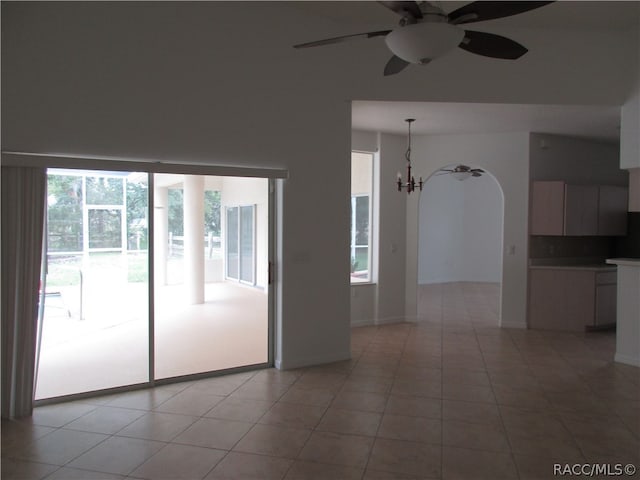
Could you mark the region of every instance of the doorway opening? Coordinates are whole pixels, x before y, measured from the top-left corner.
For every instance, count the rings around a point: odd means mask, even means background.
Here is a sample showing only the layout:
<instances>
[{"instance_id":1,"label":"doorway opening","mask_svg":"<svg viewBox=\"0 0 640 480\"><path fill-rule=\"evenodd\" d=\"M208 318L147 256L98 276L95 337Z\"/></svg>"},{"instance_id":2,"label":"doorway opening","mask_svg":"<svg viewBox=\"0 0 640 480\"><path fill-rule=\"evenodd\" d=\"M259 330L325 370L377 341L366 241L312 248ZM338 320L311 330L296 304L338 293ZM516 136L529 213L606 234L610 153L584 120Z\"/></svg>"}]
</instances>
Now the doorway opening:
<instances>
[{"instance_id":1,"label":"doorway opening","mask_svg":"<svg viewBox=\"0 0 640 480\"><path fill-rule=\"evenodd\" d=\"M439 318L443 309L453 310L459 322L497 326L500 321L504 203L500 185L489 172L477 177L470 177L462 182L451 175L432 175L426 182L420 198L419 213L418 286L418 315L424 317L435 316Z\"/></svg>"}]
</instances>

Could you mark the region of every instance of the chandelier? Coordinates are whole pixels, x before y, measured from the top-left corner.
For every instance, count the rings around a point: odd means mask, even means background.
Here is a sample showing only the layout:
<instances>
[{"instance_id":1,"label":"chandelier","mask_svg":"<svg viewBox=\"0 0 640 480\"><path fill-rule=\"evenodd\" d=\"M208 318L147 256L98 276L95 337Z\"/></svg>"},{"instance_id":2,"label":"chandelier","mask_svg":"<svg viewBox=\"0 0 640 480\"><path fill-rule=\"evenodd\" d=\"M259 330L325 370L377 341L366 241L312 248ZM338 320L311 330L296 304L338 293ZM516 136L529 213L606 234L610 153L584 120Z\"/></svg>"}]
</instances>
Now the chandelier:
<instances>
[{"instance_id":1,"label":"chandelier","mask_svg":"<svg viewBox=\"0 0 640 480\"><path fill-rule=\"evenodd\" d=\"M405 157L407 161L407 174L405 183L402 180L402 176L400 172L398 172L397 179L397 183L398 191L402 191L404 187L409 194L415 190L416 184L421 192L424 183L421 176L417 183L412 175L411 170L411 123L415 121L415 119L406 119L408 126L408 144L407 149L405 153Z\"/></svg>"}]
</instances>

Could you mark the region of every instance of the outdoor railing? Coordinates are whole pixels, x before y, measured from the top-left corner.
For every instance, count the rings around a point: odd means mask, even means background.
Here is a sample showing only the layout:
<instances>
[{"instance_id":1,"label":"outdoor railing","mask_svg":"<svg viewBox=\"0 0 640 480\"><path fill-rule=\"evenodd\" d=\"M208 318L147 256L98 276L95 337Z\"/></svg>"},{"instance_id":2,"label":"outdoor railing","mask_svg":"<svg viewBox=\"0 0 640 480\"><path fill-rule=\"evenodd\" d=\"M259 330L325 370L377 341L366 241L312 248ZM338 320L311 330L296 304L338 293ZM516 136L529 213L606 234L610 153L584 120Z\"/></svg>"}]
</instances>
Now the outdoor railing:
<instances>
[{"instance_id":1,"label":"outdoor railing","mask_svg":"<svg viewBox=\"0 0 640 480\"><path fill-rule=\"evenodd\" d=\"M182 255L184 251L184 236L173 235L171 231L169 234L168 247L168 254L170 257L176 255ZM205 247L207 252L208 258L213 258L214 250L219 250L221 247L221 238L218 236L214 236L213 233L210 233L204 238L205 242Z\"/></svg>"}]
</instances>

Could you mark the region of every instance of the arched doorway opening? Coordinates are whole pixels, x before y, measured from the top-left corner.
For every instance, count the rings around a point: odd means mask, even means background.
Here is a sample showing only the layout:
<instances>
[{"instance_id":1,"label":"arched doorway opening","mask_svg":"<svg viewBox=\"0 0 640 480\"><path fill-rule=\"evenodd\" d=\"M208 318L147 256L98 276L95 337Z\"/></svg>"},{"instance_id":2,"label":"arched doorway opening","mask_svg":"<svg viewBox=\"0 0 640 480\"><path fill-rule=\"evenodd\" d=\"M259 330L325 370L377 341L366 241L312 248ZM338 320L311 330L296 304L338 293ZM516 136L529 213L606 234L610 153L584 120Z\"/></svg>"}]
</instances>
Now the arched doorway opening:
<instances>
[{"instance_id":1,"label":"arched doorway opening","mask_svg":"<svg viewBox=\"0 0 640 480\"><path fill-rule=\"evenodd\" d=\"M455 319L456 323L496 326L500 323L504 205L503 192L496 178L485 169L485 173L478 177L470 177L462 181L440 171L434 172L427 180L419 201L418 264L418 316L429 319L440 319L446 308L448 321Z\"/></svg>"}]
</instances>

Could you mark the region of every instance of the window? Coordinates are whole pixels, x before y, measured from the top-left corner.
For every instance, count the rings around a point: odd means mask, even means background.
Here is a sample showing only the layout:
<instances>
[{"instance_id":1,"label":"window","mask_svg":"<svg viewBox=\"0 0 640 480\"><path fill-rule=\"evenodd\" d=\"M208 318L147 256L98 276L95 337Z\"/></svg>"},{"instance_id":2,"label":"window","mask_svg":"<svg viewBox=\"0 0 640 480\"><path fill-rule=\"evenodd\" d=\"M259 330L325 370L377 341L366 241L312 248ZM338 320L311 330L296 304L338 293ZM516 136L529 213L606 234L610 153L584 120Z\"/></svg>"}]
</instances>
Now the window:
<instances>
[{"instance_id":1,"label":"window","mask_svg":"<svg viewBox=\"0 0 640 480\"><path fill-rule=\"evenodd\" d=\"M368 282L372 281L372 248L371 244L372 236L372 207L373 173L373 154L362 152L352 152L351 171L351 229L350 246L351 268L351 283Z\"/></svg>"}]
</instances>

